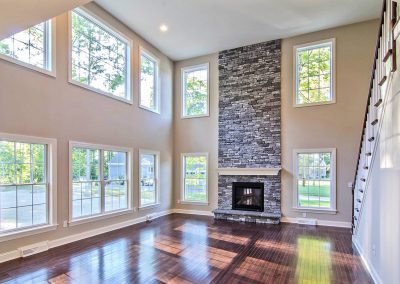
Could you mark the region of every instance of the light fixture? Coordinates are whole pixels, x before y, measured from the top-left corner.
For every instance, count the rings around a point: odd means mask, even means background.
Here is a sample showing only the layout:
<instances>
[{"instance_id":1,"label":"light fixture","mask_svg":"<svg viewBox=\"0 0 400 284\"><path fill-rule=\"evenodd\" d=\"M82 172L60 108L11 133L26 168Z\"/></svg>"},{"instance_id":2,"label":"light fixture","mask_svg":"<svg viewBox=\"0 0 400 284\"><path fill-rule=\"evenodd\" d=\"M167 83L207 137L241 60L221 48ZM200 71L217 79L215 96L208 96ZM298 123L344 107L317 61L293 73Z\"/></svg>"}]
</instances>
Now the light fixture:
<instances>
[{"instance_id":1,"label":"light fixture","mask_svg":"<svg viewBox=\"0 0 400 284\"><path fill-rule=\"evenodd\" d=\"M163 23L160 27L160 29L162 32L166 32L168 29L169 28L165 25Z\"/></svg>"}]
</instances>

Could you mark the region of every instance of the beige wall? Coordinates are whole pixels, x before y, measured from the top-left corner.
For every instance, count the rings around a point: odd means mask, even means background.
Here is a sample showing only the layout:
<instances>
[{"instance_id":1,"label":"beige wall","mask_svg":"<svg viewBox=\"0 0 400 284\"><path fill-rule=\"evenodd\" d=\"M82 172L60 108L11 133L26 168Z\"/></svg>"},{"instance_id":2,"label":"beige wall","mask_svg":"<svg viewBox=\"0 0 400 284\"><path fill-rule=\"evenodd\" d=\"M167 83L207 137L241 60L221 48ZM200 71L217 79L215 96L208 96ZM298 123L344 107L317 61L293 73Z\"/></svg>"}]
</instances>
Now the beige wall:
<instances>
[{"instance_id":1,"label":"beige wall","mask_svg":"<svg viewBox=\"0 0 400 284\"><path fill-rule=\"evenodd\" d=\"M284 217L295 217L302 216L302 212L293 211L293 149L300 148L337 148L337 207L338 213L335 215L307 213L307 217L342 222L351 222L352 197L348 182L353 182L359 146L372 66L378 27L378 21L370 21L285 39L282 42L282 168L282 212ZM336 104L297 108L293 107L293 46L331 38L336 38Z\"/></svg>"},{"instance_id":2,"label":"beige wall","mask_svg":"<svg viewBox=\"0 0 400 284\"><path fill-rule=\"evenodd\" d=\"M337 148L337 202L338 214L334 215L320 214L309 214L306 216L318 219L345 222L351 222L351 189L347 187L347 183L353 181L359 142L366 102L378 24L378 21L370 21L281 40L282 41L282 188L282 212L284 217L293 217L302 216L302 212L293 211L293 184L292 153L294 148ZM175 64L174 94L175 118L174 169L180 168L180 153L190 151L206 151L210 153L210 171L209 186L210 206L204 207L175 204L180 195L180 171L174 171L174 202L176 208L211 211L217 207L217 180L218 122L218 78L217 54L181 61ZM336 38L336 103L331 105L297 108L293 108L293 46L300 44L312 42L330 38ZM210 101L211 107L210 118L180 120L181 92L180 68L205 62L210 62Z\"/></svg>"},{"instance_id":3,"label":"beige wall","mask_svg":"<svg viewBox=\"0 0 400 284\"><path fill-rule=\"evenodd\" d=\"M172 177L173 143L172 90L173 62L94 4L88 4L88 8L127 35L133 40L133 105L128 104L87 90L68 83L68 38L67 13L57 17L57 74L55 78L0 60L0 132L56 138L58 143L58 218L59 227L54 231L0 243L0 253L12 250L20 246L46 240L52 240L93 229L129 220L158 211L170 209L172 200ZM128 147L134 148L133 172L134 206L138 207L138 149L142 148L161 151L161 203L159 207L101 221L88 223L63 229L63 221L68 219L68 140ZM138 108L138 61L139 43L160 57L161 93L161 116Z\"/></svg>"},{"instance_id":4,"label":"beige wall","mask_svg":"<svg viewBox=\"0 0 400 284\"><path fill-rule=\"evenodd\" d=\"M192 59L176 62L174 68L174 198L173 202L175 208L180 209L199 210L210 211L216 208L217 202L217 187L218 179L217 175L218 159L218 144L217 146L218 137L218 54L213 54ZM209 156L209 184L209 206L199 206L179 204L178 202L181 198L181 175L182 171L181 162L181 153L189 153L191 152L208 152ZM203 63L209 63L209 97L210 95L209 117L181 119L181 91L182 93L181 68L202 64Z\"/></svg>"}]
</instances>

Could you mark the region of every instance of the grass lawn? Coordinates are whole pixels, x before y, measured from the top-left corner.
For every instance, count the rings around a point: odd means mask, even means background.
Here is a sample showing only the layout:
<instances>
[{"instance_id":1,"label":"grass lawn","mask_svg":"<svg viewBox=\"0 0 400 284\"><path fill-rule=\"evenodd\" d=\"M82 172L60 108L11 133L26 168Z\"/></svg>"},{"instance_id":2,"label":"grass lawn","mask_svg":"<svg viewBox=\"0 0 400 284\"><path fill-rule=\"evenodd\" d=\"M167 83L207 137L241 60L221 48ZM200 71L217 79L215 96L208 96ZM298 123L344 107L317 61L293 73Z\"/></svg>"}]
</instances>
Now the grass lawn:
<instances>
[{"instance_id":1,"label":"grass lawn","mask_svg":"<svg viewBox=\"0 0 400 284\"><path fill-rule=\"evenodd\" d=\"M299 194L299 202L300 206L309 207L315 207L330 208L330 181L320 181L306 180L304 183L303 180L299 180L298 184Z\"/></svg>"},{"instance_id":2,"label":"grass lawn","mask_svg":"<svg viewBox=\"0 0 400 284\"><path fill-rule=\"evenodd\" d=\"M185 200L190 201L198 201L203 202L201 201L206 201L206 194L205 192L197 191L198 192L192 191L187 191L185 195Z\"/></svg>"},{"instance_id":3,"label":"grass lawn","mask_svg":"<svg viewBox=\"0 0 400 284\"><path fill-rule=\"evenodd\" d=\"M155 191L144 191L142 192L141 193L141 204L143 205L147 204L151 204L155 202L156 195Z\"/></svg>"}]
</instances>

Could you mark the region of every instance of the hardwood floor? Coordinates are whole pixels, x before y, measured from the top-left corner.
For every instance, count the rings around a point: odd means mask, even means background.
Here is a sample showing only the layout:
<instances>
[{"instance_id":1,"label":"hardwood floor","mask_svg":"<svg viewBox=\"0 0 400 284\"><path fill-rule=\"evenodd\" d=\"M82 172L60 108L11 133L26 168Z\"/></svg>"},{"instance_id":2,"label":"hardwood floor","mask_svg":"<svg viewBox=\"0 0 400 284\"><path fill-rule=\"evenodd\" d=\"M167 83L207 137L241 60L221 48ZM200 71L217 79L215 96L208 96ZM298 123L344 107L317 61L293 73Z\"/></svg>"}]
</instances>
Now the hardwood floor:
<instances>
[{"instance_id":1,"label":"hardwood floor","mask_svg":"<svg viewBox=\"0 0 400 284\"><path fill-rule=\"evenodd\" d=\"M372 283L371 279L362 266L360 258L352 248L350 229L304 226L292 224L268 225L245 224L216 221L209 217L174 214L157 219L150 223L140 224L56 248L34 256L0 264L0 282L13 283L173 283Z\"/></svg>"}]
</instances>

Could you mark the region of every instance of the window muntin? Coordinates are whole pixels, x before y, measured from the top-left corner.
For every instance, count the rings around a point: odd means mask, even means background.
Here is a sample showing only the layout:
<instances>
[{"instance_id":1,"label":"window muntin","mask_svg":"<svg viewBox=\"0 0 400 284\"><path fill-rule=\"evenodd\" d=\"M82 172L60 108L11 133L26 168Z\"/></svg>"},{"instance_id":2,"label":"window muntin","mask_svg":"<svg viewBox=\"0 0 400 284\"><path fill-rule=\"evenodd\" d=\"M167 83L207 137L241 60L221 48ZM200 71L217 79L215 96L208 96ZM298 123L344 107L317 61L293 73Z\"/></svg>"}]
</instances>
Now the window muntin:
<instances>
[{"instance_id":1,"label":"window muntin","mask_svg":"<svg viewBox=\"0 0 400 284\"><path fill-rule=\"evenodd\" d=\"M72 146L72 155L71 159L72 165L72 206L71 219L78 219L129 209L130 204L129 200L128 171L129 166L128 157L128 152L121 151L107 150L96 147L83 147L79 146Z\"/></svg>"},{"instance_id":2,"label":"window muntin","mask_svg":"<svg viewBox=\"0 0 400 284\"><path fill-rule=\"evenodd\" d=\"M195 66L182 69L182 79L183 83L182 100L182 117L195 117L208 116L209 109L208 102L209 102L208 95L208 63L203 65Z\"/></svg>"},{"instance_id":3,"label":"window muntin","mask_svg":"<svg viewBox=\"0 0 400 284\"><path fill-rule=\"evenodd\" d=\"M334 101L334 86L333 82L334 70L333 66L334 64L334 40L329 40L316 44L312 44L295 48L296 65L296 76L295 105L307 105L329 103Z\"/></svg>"},{"instance_id":4,"label":"window muntin","mask_svg":"<svg viewBox=\"0 0 400 284\"><path fill-rule=\"evenodd\" d=\"M131 101L130 86L130 47L128 41L81 9L76 9L71 12L71 66L70 75L73 82L83 86L99 91L104 94L111 95L124 100Z\"/></svg>"},{"instance_id":5,"label":"window muntin","mask_svg":"<svg viewBox=\"0 0 400 284\"><path fill-rule=\"evenodd\" d=\"M47 152L48 148L46 144L39 144L5 140L0 140L0 233L8 232L8 231L25 229L49 224L49 197Z\"/></svg>"},{"instance_id":6,"label":"window muntin","mask_svg":"<svg viewBox=\"0 0 400 284\"><path fill-rule=\"evenodd\" d=\"M159 171L158 167L159 155L157 152L147 151L141 151L140 156L140 206L142 207L150 205L157 204L159 196L159 186L158 179Z\"/></svg>"},{"instance_id":7,"label":"window muntin","mask_svg":"<svg viewBox=\"0 0 400 284\"><path fill-rule=\"evenodd\" d=\"M191 202L195 202L206 203L208 200L208 167L207 163L208 158L206 154L183 154L182 163L183 161L183 201Z\"/></svg>"},{"instance_id":8,"label":"window muntin","mask_svg":"<svg viewBox=\"0 0 400 284\"><path fill-rule=\"evenodd\" d=\"M4 59L8 58L17 62L21 62L35 67L49 71L52 71L52 51L51 44L52 40L51 25L51 20L49 20L20 32L0 41L0 54Z\"/></svg>"},{"instance_id":9,"label":"window muntin","mask_svg":"<svg viewBox=\"0 0 400 284\"><path fill-rule=\"evenodd\" d=\"M141 49L140 58L140 106L144 108L155 112L159 112L159 92L158 83L159 71L158 60L153 57L148 53Z\"/></svg>"},{"instance_id":10,"label":"window muntin","mask_svg":"<svg viewBox=\"0 0 400 284\"><path fill-rule=\"evenodd\" d=\"M318 151L306 150L308 151L295 151L296 179L296 184L297 202L296 207L300 208L321 209L335 209L335 178L335 152L330 149L325 150L323 149Z\"/></svg>"}]
</instances>

